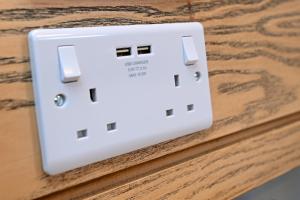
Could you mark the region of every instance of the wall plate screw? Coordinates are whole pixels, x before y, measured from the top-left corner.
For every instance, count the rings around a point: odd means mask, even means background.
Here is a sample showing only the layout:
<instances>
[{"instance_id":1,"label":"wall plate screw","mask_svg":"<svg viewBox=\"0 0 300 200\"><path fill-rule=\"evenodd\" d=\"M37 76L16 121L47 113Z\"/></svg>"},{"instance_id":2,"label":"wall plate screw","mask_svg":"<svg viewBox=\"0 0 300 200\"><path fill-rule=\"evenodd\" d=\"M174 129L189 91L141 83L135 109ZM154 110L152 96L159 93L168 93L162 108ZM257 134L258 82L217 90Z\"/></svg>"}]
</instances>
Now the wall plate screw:
<instances>
[{"instance_id":1,"label":"wall plate screw","mask_svg":"<svg viewBox=\"0 0 300 200\"><path fill-rule=\"evenodd\" d=\"M196 81L199 81L201 77L201 73L198 71L196 72L195 72L194 76Z\"/></svg>"},{"instance_id":2,"label":"wall plate screw","mask_svg":"<svg viewBox=\"0 0 300 200\"><path fill-rule=\"evenodd\" d=\"M60 107L64 105L66 99L64 95L63 94L60 94L56 95L54 99L54 104L55 102L56 106L59 106Z\"/></svg>"}]
</instances>

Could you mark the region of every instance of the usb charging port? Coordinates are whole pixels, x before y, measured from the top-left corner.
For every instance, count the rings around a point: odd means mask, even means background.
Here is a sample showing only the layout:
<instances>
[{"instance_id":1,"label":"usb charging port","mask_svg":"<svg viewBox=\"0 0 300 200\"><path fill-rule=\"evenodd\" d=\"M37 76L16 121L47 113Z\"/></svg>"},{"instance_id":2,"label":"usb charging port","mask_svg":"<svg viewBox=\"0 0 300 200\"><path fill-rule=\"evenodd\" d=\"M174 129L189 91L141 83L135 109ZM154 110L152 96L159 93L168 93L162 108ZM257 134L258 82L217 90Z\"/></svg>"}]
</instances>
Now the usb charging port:
<instances>
[{"instance_id":1,"label":"usb charging port","mask_svg":"<svg viewBox=\"0 0 300 200\"><path fill-rule=\"evenodd\" d=\"M118 48L116 49L116 53L117 57L128 56L132 55L131 54L131 48L129 47L125 47L127 48Z\"/></svg>"},{"instance_id":2,"label":"usb charging port","mask_svg":"<svg viewBox=\"0 0 300 200\"><path fill-rule=\"evenodd\" d=\"M138 46L137 48L137 52L139 55L142 54L150 54L151 52L151 46L149 45L145 45L147 46Z\"/></svg>"}]
</instances>

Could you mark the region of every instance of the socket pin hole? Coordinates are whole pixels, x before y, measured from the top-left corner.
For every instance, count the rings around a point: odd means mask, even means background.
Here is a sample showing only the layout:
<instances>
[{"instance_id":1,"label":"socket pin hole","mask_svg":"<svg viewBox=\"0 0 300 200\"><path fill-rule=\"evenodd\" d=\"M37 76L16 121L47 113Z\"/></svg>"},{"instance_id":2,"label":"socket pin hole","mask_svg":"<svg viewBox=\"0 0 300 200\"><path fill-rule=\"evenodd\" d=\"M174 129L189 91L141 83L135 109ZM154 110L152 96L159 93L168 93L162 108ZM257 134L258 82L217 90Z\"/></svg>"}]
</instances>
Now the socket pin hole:
<instances>
[{"instance_id":1,"label":"socket pin hole","mask_svg":"<svg viewBox=\"0 0 300 200\"><path fill-rule=\"evenodd\" d=\"M201 77L201 73L198 71L194 73L195 80L198 81L199 81Z\"/></svg>"},{"instance_id":2,"label":"socket pin hole","mask_svg":"<svg viewBox=\"0 0 300 200\"><path fill-rule=\"evenodd\" d=\"M193 111L194 109L194 104L191 104L187 105L187 111Z\"/></svg>"},{"instance_id":3,"label":"socket pin hole","mask_svg":"<svg viewBox=\"0 0 300 200\"><path fill-rule=\"evenodd\" d=\"M93 88L89 90L90 94L90 100L93 102L97 102L97 99L96 88Z\"/></svg>"},{"instance_id":4,"label":"socket pin hole","mask_svg":"<svg viewBox=\"0 0 300 200\"><path fill-rule=\"evenodd\" d=\"M180 82L179 81L179 75L177 74L178 75L174 75L174 79L175 87L179 87Z\"/></svg>"},{"instance_id":5,"label":"socket pin hole","mask_svg":"<svg viewBox=\"0 0 300 200\"><path fill-rule=\"evenodd\" d=\"M66 100L66 98L64 94L57 94L54 98L54 102L56 106L60 107L64 105Z\"/></svg>"},{"instance_id":6,"label":"socket pin hole","mask_svg":"<svg viewBox=\"0 0 300 200\"><path fill-rule=\"evenodd\" d=\"M108 123L107 126L107 131L113 131L117 129L117 127L116 122L112 122L114 123Z\"/></svg>"},{"instance_id":7,"label":"socket pin hole","mask_svg":"<svg viewBox=\"0 0 300 200\"><path fill-rule=\"evenodd\" d=\"M169 109L167 110L166 111L166 116L169 117L174 115L174 113L173 109Z\"/></svg>"},{"instance_id":8,"label":"socket pin hole","mask_svg":"<svg viewBox=\"0 0 300 200\"><path fill-rule=\"evenodd\" d=\"M77 138L79 139L87 137L87 129L85 129L77 131Z\"/></svg>"}]
</instances>

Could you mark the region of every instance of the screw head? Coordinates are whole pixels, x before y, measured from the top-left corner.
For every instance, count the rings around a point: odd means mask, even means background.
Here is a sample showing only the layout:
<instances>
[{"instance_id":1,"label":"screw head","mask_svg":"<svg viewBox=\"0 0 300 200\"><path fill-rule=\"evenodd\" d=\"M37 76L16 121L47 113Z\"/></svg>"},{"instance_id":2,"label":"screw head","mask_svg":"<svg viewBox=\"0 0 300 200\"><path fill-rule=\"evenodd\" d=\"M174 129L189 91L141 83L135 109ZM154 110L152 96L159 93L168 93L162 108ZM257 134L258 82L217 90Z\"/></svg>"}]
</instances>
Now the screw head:
<instances>
[{"instance_id":1,"label":"screw head","mask_svg":"<svg viewBox=\"0 0 300 200\"><path fill-rule=\"evenodd\" d=\"M198 81L199 81L201 77L201 73L198 71L194 73L195 80Z\"/></svg>"},{"instance_id":2,"label":"screw head","mask_svg":"<svg viewBox=\"0 0 300 200\"><path fill-rule=\"evenodd\" d=\"M54 99L54 104L55 102L56 106L60 107L64 105L66 99L64 95L63 94L59 94L57 95L56 95Z\"/></svg>"}]
</instances>

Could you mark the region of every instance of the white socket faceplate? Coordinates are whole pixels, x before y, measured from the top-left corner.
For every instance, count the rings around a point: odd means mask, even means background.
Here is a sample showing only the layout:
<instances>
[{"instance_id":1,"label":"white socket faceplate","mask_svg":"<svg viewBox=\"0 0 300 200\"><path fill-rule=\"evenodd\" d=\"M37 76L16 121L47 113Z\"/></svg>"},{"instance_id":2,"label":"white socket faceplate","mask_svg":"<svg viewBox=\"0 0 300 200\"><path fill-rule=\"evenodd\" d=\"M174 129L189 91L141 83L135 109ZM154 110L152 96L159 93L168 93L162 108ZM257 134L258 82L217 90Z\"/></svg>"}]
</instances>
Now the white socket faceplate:
<instances>
[{"instance_id":1,"label":"white socket faceplate","mask_svg":"<svg viewBox=\"0 0 300 200\"><path fill-rule=\"evenodd\" d=\"M44 170L49 174L56 174L161 142L195 132L210 127L212 123L212 115L203 26L198 23L176 23L172 24L142 25L41 30L33 30L29 35L30 56L32 69L37 118ZM146 54L137 54L139 49Z\"/></svg>"}]
</instances>

